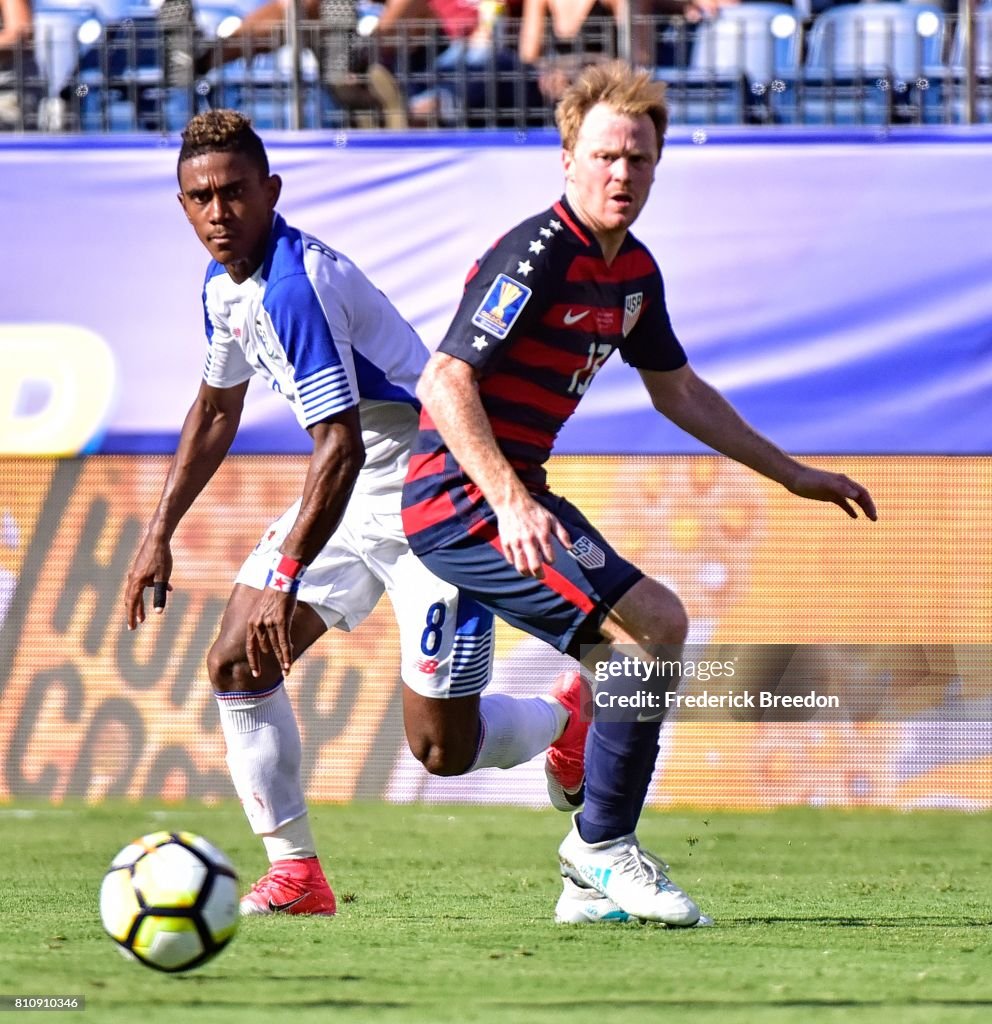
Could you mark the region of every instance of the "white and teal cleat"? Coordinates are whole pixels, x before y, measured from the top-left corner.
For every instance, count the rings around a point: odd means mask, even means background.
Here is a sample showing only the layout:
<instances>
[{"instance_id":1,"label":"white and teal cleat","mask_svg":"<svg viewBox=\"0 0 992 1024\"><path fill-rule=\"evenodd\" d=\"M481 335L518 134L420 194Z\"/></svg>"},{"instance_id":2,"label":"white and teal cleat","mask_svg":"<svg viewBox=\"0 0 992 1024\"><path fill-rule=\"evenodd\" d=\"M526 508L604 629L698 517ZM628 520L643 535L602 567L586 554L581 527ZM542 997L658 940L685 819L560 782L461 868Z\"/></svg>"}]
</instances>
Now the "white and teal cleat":
<instances>
[{"instance_id":1,"label":"white and teal cleat","mask_svg":"<svg viewBox=\"0 0 992 1024\"><path fill-rule=\"evenodd\" d=\"M555 922L561 924L624 923L631 920L630 916L610 899L589 886L579 885L570 877L562 876L563 890L557 902L555 910Z\"/></svg>"},{"instance_id":2,"label":"white and teal cleat","mask_svg":"<svg viewBox=\"0 0 992 1024\"><path fill-rule=\"evenodd\" d=\"M559 847L559 858L562 874L580 885L589 886L610 900L631 917L676 927L693 927L701 917L698 905L666 875L664 862L642 850L634 833L606 842L587 844L579 834L573 817L572 828Z\"/></svg>"},{"instance_id":3,"label":"white and teal cleat","mask_svg":"<svg viewBox=\"0 0 992 1024\"><path fill-rule=\"evenodd\" d=\"M580 885L567 876L563 876L563 890L555 907L555 921L559 924L618 924L632 922L639 924L648 924L655 923L632 917L611 900L590 887ZM714 925L714 919L708 915L701 913L693 928L710 927Z\"/></svg>"}]
</instances>

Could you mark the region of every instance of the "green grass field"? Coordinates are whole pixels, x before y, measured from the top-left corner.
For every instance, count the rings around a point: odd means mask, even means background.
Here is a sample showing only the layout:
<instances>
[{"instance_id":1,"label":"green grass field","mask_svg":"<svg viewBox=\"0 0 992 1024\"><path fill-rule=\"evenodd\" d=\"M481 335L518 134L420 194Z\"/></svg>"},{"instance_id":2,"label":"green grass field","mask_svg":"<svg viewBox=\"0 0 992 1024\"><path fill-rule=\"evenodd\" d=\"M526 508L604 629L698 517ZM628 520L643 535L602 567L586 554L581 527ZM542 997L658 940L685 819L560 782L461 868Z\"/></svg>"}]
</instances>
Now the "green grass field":
<instances>
[{"instance_id":1,"label":"green grass field","mask_svg":"<svg viewBox=\"0 0 992 1024\"><path fill-rule=\"evenodd\" d=\"M123 960L100 928L96 903L102 872L117 849L136 835L162 828L188 828L206 835L234 859L246 884L264 869L264 857L236 805L214 808L109 804L92 808L0 807L0 994L85 995L87 1008L68 1017L98 1022L362 1022L497 1022L509 1024L659 1020L740 1022L873 1021L986 1021L992 1018L992 830L987 816L793 810L764 814L646 813L639 830L643 843L669 859L673 874L718 921L715 928L678 931L643 925L555 926L551 915L557 894L555 850L568 821L562 814L498 808L366 804L314 808L314 825L342 909L337 919L249 919L222 956L189 975L167 976Z\"/></svg>"}]
</instances>

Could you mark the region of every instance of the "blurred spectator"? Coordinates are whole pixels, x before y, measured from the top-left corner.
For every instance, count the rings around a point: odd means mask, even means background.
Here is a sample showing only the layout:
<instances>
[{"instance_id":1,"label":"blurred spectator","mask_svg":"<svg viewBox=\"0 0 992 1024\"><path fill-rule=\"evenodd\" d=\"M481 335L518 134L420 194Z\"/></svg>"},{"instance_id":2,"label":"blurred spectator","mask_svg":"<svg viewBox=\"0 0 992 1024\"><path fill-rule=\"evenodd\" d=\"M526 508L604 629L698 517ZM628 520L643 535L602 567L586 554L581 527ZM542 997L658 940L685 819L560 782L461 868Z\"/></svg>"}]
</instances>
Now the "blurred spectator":
<instances>
[{"instance_id":1,"label":"blurred spectator","mask_svg":"<svg viewBox=\"0 0 992 1024\"><path fill-rule=\"evenodd\" d=\"M300 0L300 46L317 54L323 81L343 109L377 112L386 128L406 128L405 100L389 71L380 65L363 61L358 56L357 18L354 0ZM206 40L196 27L192 0L165 0L157 14L164 31L167 79L170 85L187 86L195 79L236 60L244 60L247 65L256 54L271 52L286 44L286 24L289 0L266 0L246 15L236 29L222 39ZM356 127L371 127L373 123L359 117ZM354 71L357 63L364 64L359 75Z\"/></svg>"},{"instance_id":2,"label":"blurred spectator","mask_svg":"<svg viewBox=\"0 0 992 1024\"><path fill-rule=\"evenodd\" d=\"M678 57L679 39L687 40L685 26L716 15L720 7L740 1L736 0L524 0L519 43L519 55L522 63L531 68L541 94L547 102L554 103L569 84L586 65L616 56L627 57L637 66L675 63ZM619 39L623 25L629 17L631 32L629 55L621 52ZM550 37L545 36L550 23Z\"/></svg>"},{"instance_id":3,"label":"blurred spectator","mask_svg":"<svg viewBox=\"0 0 992 1024\"><path fill-rule=\"evenodd\" d=\"M541 95L548 103L555 103L570 83L586 65L617 56L617 27L626 15L626 0L524 0L518 50L521 62L531 69ZM545 32L550 18L550 36L546 39ZM631 0L637 5L644 0Z\"/></svg>"},{"instance_id":4,"label":"blurred spectator","mask_svg":"<svg viewBox=\"0 0 992 1024\"><path fill-rule=\"evenodd\" d=\"M695 24L702 20L718 16L721 8L728 6L737 6L742 0L653 0L650 6L651 13L662 15L680 16L690 23Z\"/></svg>"},{"instance_id":5,"label":"blurred spectator","mask_svg":"<svg viewBox=\"0 0 992 1024\"><path fill-rule=\"evenodd\" d=\"M401 70L422 87L412 86L408 106L411 123L422 126L451 125L463 119L468 126L487 123L487 111L497 124L500 110L509 110L514 104L514 92L510 76L516 67L516 59L501 45L500 22L507 12L503 0L387 0L376 15L363 18L358 30L372 44L380 60L395 71Z\"/></svg>"},{"instance_id":6,"label":"blurred spectator","mask_svg":"<svg viewBox=\"0 0 992 1024\"><path fill-rule=\"evenodd\" d=\"M352 123L357 127L456 124L480 125L498 122L498 110L512 106L515 94L511 76L517 65L515 56L500 45L499 25L504 9L502 0L393 0L356 9L355 0L300 0L301 44L318 55L322 80L340 107L352 113ZM278 48L285 42L287 0L268 0L245 17L238 28L225 38L209 43L199 37L194 27L192 0L165 0L158 16L166 31L169 83L187 86L193 79L227 63Z\"/></svg>"},{"instance_id":7,"label":"blurred spectator","mask_svg":"<svg viewBox=\"0 0 992 1024\"><path fill-rule=\"evenodd\" d=\"M689 66L696 33L696 27L700 22L716 18L723 7L738 5L742 0L648 0L650 13L659 23L655 33L653 50L655 66L670 68L683 68Z\"/></svg>"},{"instance_id":8,"label":"blurred spectator","mask_svg":"<svg viewBox=\"0 0 992 1024\"><path fill-rule=\"evenodd\" d=\"M28 112L21 110L20 97L25 95L25 80L38 77L30 47L32 28L32 11L30 0L0 0L0 129L18 127L22 118Z\"/></svg>"},{"instance_id":9,"label":"blurred spectator","mask_svg":"<svg viewBox=\"0 0 992 1024\"><path fill-rule=\"evenodd\" d=\"M267 0L245 15L236 29L227 36L211 41L205 40L196 25L192 0L164 0L158 11L158 21L162 27L165 40L166 71L171 85L184 85L214 68L241 58L248 60L256 53L268 52L285 43L286 0ZM316 17L316 0L313 1L311 17Z\"/></svg>"},{"instance_id":10,"label":"blurred spectator","mask_svg":"<svg viewBox=\"0 0 992 1024\"><path fill-rule=\"evenodd\" d=\"M408 127L405 95L397 83L390 68L374 55L366 37L373 34L381 9L378 5L365 9L376 13L359 16L355 0L318 0L316 15L319 19L322 38L319 51L322 78L339 106L348 112L352 123L359 127L372 127L378 120L385 128L400 129Z\"/></svg>"}]
</instances>

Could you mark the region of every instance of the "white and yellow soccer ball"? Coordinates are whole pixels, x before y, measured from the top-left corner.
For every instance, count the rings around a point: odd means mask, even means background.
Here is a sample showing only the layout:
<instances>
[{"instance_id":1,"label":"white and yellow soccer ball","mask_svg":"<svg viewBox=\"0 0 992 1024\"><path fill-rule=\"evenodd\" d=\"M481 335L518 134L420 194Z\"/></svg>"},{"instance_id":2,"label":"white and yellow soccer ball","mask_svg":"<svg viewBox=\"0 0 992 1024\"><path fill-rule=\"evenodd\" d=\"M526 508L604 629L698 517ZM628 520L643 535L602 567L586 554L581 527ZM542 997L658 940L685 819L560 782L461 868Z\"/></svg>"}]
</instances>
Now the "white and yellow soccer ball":
<instances>
[{"instance_id":1,"label":"white and yellow soccer ball","mask_svg":"<svg viewBox=\"0 0 992 1024\"><path fill-rule=\"evenodd\" d=\"M185 971L201 965L219 953L235 934L240 917L237 874L228 858L207 840L189 832L160 831L136 839L116 854L103 880L100 893L100 909L103 926L125 956L164 972Z\"/></svg>"}]
</instances>

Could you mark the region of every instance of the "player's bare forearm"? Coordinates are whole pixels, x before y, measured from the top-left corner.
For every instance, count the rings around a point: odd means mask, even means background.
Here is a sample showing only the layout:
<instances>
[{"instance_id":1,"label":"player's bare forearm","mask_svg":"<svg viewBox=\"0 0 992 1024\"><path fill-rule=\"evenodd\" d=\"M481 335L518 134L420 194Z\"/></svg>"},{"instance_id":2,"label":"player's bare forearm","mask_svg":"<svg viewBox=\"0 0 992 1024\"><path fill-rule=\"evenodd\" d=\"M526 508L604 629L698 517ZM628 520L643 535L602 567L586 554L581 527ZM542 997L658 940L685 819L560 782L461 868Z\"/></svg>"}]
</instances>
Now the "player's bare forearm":
<instances>
[{"instance_id":1,"label":"player's bare forearm","mask_svg":"<svg viewBox=\"0 0 992 1024\"><path fill-rule=\"evenodd\" d=\"M858 517L852 502L861 508L869 519L875 520L877 516L873 501L866 488L842 474L826 472L807 465L791 457L749 425L718 391L700 378L687 365L678 370L665 373L641 371L655 408L677 425L707 445L764 476L779 483L795 494L805 498L837 504L852 518Z\"/></svg>"},{"instance_id":2,"label":"player's bare forearm","mask_svg":"<svg viewBox=\"0 0 992 1024\"><path fill-rule=\"evenodd\" d=\"M572 542L561 522L533 498L499 448L482 404L472 368L462 360L440 353L432 356L418 384L418 396L455 459L473 482L480 488L496 515L505 558L522 574L542 577L544 564L553 562L552 534L567 548Z\"/></svg>"},{"instance_id":3,"label":"player's bare forearm","mask_svg":"<svg viewBox=\"0 0 992 1024\"><path fill-rule=\"evenodd\" d=\"M470 478L480 489L494 508L506 505L527 495L525 487L499 448L482 404L472 367L463 361L438 352L428 362L418 384L417 394L455 459Z\"/></svg>"},{"instance_id":4,"label":"player's bare forearm","mask_svg":"<svg viewBox=\"0 0 992 1024\"><path fill-rule=\"evenodd\" d=\"M358 408L353 408L309 428L314 444L296 520L280 546L281 555L308 565L326 544L342 518L365 458ZM291 634L291 626L296 607L296 594L266 587L260 594L246 624L246 655L250 670L256 678L261 672L263 655L269 651L276 657L284 674L288 675L295 657Z\"/></svg>"},{"instance_id":5,"label":"player's bare forearm","mask_svg":"<svg viewBox=\"0 0 992 1024\"><path fill-rule=\"evenodd\" d=\"M535 64L541 55L546 11L546 5L545 0L524 0L522 12L518 48L518 54L521 61L526 64Z\"/></svg>"},{"instance_id":6,"label":"player's bare forearm","mask_svg":"<svg viewBox=\"0 0 992 1024\"><path fill-rule=\"evenodd\" d=\"M664 373L641 371L656 409L678 426L712 448L788 488L803 466L751 427L719 392L695 374L688 365L677 370Z\"/></svg>"},{"instance_id":7,"label":"player's bare forearm","mask_svg":"<svg viewBox=\"0 0 992 1024\"><path fill-rule=\"evenodd\" d=\"M166 540L170 539L182 518L216 472L226 456L237 432L248 382L233 388L217 389L203 384L185 419L157 509L149 527L149 534Z\"/></svg>"},{"instance_id":8,"label":"player's bare forearm","mask_svg":"<svg viewBox=\"0 0 992 1024\"><path fill-rule=\"evenodd\" d=\"M365 460L365 451L362 439L360 417L356 407L309 428L314 444L304 484L300 509L295 522L281 545L281 552L288 557L309 564L325 545L342 518L356 480Z\"/></svg>"},{"instance_id":9,"label":"player's bare forearm","mask_svg":"<svg viewBox=\"0 0 992 1024\"><path fill-rule=\"evenodd\" d=\"M130 568L125 587L126 621L130 630L145 621L144 589L155 586L154 607L159 613L164 610L173 565L170 540L180 520L213 475L229 449L237 430L247 383L230 389L215 389L203 384L186 417L157 508Z\"/></svg>"}]
</instances>

